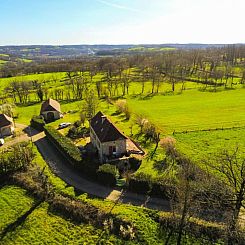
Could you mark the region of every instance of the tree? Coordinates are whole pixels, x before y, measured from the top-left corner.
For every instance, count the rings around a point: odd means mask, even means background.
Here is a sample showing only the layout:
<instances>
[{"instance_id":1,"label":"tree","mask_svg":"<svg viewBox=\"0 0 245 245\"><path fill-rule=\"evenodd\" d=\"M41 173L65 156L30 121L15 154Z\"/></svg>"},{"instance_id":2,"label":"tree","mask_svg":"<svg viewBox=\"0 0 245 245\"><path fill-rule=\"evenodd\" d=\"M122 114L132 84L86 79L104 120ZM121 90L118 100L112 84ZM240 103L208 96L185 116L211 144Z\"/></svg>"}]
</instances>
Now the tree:
<instances>
[{"instance_id":1,"label":"tree","mask_svg":"<svg viewBox=\"0 0 245 245\"><path fill-rule=\"evenodd\" d=\"M81 110L80 115L80 120L83 126L84 126L84 125L86 118L86 116Z\"/></svg>"},{"instance_id":2,"label":"tree","mask_svg":"<svg viewBox=\"0 0 245 245\"><path fill-rule=\"evenodd\" d=\"M99 101L95 94L95 91L91 89L92 90L88 90L84 99L84 102L82 104L82 111L86 116L86 118L90 120L95 114L97 110L99 103Z\"/></svg>"},{"instance_id":3,"label":"tree","mask_svg":"<svg viewBox=\"0 0 245 245\"><path fill-rule=\"evenodd\" d=\"M172 209L173 213L177 212L178 216L177 235L177 245L182 244L182 239L184 231L187 225L190 218L197 214L199 209L198 200L196 199L196 195L199 191L202 185L202 181L203 177L202 171L199 170L197 166L184 156L179 153L176 161L179 167L179 170L177 176L177 181L174 187L172 192L169 193L172 204Z\"/></svg>"},{"instance_id":4,"label":"tree","mask_svg":"<svg viewBox=\"0 0 245 245\"><path fill-rule=\"evenodd\" d=\"M223 150L219 155L218 153L217 162L213 163L209 163L209 166L223 176L223 184L229 188L232 193L233 198L230 202L231 207L232 207L229 220L227 224L228 238L228 244L233 244L238 238L238 225L239 215L241 208L245 206L243 203L245 198L245 156L239 156L239 150L237 146L234 151Z\"/></svg>"}]
</instances>

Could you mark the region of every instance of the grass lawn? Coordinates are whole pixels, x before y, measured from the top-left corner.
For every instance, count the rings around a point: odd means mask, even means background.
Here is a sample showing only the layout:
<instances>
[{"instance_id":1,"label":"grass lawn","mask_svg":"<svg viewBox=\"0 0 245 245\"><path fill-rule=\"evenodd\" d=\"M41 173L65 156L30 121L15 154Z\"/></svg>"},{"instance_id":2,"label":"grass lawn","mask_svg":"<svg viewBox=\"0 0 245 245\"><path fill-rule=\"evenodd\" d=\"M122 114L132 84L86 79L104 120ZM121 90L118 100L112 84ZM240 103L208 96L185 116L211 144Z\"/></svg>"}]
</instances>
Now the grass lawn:
<instances>
[{"instance_id":1,"label":"grass lawn","mask_svg":"<svg viewBox=\"0 0 245 245\"><path fill-rule=\"evenodd\" d=\"M57 79L58 81L63 79L65 76L66 72L57 72L55 73L51 73L35 74L19 76L6 78L0 78L0 91L4 89L10 82L15 81L31 81L38 80L46 83L49 82L47 86L51 86L50 81L54 83L54 85L58 85L52 80ZM23 59L21 60L24 62L31 62L31 61Z\"/></svg>"},{"instance_id":2,"label":"grass lawn","mask_svg":"<svg viewBox=\"0 0 245 245\"><path fill-rule=\"evenodd\" d=\"M43 204L32 212L21 226L20 226L14 231L7 234L1 242L2 245L6 244L20 244L24 245L31 244L127 244L116 237L112 235L103 234L102 230L94 228L93 226L86 224L78 224L68 220L49 211L49 207L47 203L43 203Z\"/></svg>"},{"instance_id":3,"label":"grass lawn","mask_svg":"<svg viewBox=\"0 0 245 245\"><path fill-rule=\"evenodd\" d=\"M195 90L186 91L180 95L161 96L161 95L150 97L143 97L129 98L128 101L131 110L137 114L143 114L151 121L155 123L163 132L169 133L176 131L194 130L216 128L240 126L245 126L245 101L244 97L245 93L245 89L240 89L223 91L214 93L208 92L202 92Z\"/></svg>"},{"instance_id":4,"label":"grass lawn","mask_svg":"<svg viewBox=\"0 0 245 245\"><path fill-rule=\"evenodd\" d=\"M25 190L15 186L5 186L0 189L0 233L10 224L14 222L19 217L29 210L34 202L34 200L30 197L26 195L26 191Z\"/></svg>"},{"instance_id":5,"label":"grass lawn","mask_svg":"<svg viewBox=\"0 0 245 245\"><path fill-rule=\"evenodd\" d=\"M234 151L237 146L239 150L240 156L245 155L245 138L244 140L245 132L245 128L235 128L237 129L232 129L212 131L208 131L192 132L185 134L185 133L173 135L177 141L177 146L181 151L187 155L193 160L198 163L202 163L206 159L215 159L218 153L222 152L225 149L229 150Z\"/></svg>"}]
</instances>

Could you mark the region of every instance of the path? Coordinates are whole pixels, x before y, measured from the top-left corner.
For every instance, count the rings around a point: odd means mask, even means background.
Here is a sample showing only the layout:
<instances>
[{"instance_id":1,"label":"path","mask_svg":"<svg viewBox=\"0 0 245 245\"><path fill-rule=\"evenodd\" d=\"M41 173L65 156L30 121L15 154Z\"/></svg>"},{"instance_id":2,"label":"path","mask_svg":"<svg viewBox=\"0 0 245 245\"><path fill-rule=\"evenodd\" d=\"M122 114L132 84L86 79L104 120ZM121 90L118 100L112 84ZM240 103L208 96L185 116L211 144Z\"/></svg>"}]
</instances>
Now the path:
<instances>
[{"instance_id":1,"label":"path","mask_svg":"<svg viewBox=\"0 0 245 245\"><path fill-rule=\"evenodd\" d=\"M55 174L57 175L68 184L76 188L76 190L90 194L90 195L114 201L118 201L124 203L129 203L135 205L142 206L154 209L169 211L170 209L169 201L158 198L154 198L130 192L107 187L91 181L87 179L74 169L69 163L52 144L45 136L44 132L39 133L33 129L32 130L34 134L32 137L33 141L42 155L44 159L49 165Z\"/></svg>"},{"instance_id":2,"label":"path","mask_svg":"<svg viewBox=\"0 0 245 245\"><path fill-rule=\"evenodd\" d=\"M37 147L43 158L48 164L54 173L58 176L69 185L75 187L76 191L79 191L83 193L87 193L93 196L114 201L146 207L154 209L167 211L171 210L170 209L169 201L158 198L154 198L139 194L134 193L121 189L116 189L111 187L107 187L100 184L87 179L86 177L81 175L81 173L77 172L61 154L47 138L44 132L41 133L34 129L25 125L19 124L15 124L24 130L27 134L21 135L10 141L5 143L1 148L2 149L23 141L32 140Z\"/></svg>"},{"instance_id":3,"label":"path","mask_svg":"<svg viewBox=\"0 0 245 245\"><path fill-rule=\"evenodd\" d=\"M15 144L25 141L29 141L30 139L30 138L27 134L23 133L23 134L17 136L12 138L12 139L4 143L5 144L1 146L0 150L6 149L7 148ZM20 129L23 130L27 128L29 128L25 125L16 123L15 126L15 127Z\"/></svg>"}]
</instances>

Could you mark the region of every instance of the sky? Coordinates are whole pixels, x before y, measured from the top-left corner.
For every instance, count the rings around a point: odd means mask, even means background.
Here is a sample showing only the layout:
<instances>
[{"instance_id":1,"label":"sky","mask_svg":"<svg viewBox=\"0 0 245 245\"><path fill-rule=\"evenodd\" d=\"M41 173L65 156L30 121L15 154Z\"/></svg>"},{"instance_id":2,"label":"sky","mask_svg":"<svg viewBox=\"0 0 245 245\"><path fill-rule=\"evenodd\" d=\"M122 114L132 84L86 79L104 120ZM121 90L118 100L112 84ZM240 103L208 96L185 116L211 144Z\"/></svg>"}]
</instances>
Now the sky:
<instances>
[{"instance_id":1,"label":"sky","mask_svg":"<svg viewBox=\"0 0 245 245\"><path fill-rule=\"evenodd\" d=\"M153 44L176 43L245 43L244 18L245 0L0 0L0 45L27 45L34 44L38 45L45 44L59 45L70 44Z\"/></svg>"}]
</instances>

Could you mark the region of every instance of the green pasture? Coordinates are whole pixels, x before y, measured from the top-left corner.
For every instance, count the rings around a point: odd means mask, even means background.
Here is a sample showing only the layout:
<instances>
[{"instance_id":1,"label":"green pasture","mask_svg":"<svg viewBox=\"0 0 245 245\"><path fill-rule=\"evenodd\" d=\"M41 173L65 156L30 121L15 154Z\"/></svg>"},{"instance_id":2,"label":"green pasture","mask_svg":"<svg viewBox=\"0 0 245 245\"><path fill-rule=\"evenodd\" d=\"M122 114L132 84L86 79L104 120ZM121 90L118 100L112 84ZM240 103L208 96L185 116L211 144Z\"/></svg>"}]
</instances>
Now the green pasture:
<instances>
[{"instance_id":1,"label":"green pasture","mask_svg":"<svg viewBox=\"0 0 245 245\"><path fill-rule=\"evenodd\" d=\"M31 207L34 202L33 198L29 197L26 193L27 193L25 190L15 186L5 186L0 189L0 233L10 224L14 222L18 218L31 208Z\"/></svg>"},{"instance_id":2,"label":"green pasture","mask_svg":"<svg viewBox=\"0 0 245 245\"><path fill-rule=\"evenodd\" d=\"M132 111L137 114L145 115L146 118L155 123L162 132L169 133L176 131L187 131L204 129L225 128L241 126L245 126L245 89L238 89L234 90L227 90L219 92L202 92L195 90L188 90L178 95L171 95L161 96L163 95L152 96L128 97L128 103Z\"/></svg>"},{"instance_id":3,"label":"green pasture","mask_svg":"<svg viewBox=\"0 0 245 245\"><path fill-rule=\"evenodd\" d=\"M1 60L0 58L0 67L6 63L9 61Z\"/></svg>"},{"instance_id":4,"label":"green pasture","mask_svg":"<svg viewBox=\"0 0 245 245\"><path fill-rule=\"evenodd\" d=\"M4 78L0 78L0 91L1 91L6 87L13 81L32 81L37 80L40 82L41 82L48 87L51 86L57 86L57 82L58 83L66 76L66 72L56 72L54 73L49 73L33 74L20 76ZM26 62L28 61L23 61ZM55 81L56 80L58 81Z\"/></svg>"},{"instance_id":5,"label":"green pasture","mask_svg":"<svg viewBox=\"0 0 245 245\"><path fill-rule=\"evenodd\" d=\"M9 55L7 54L0 54L0 58L1 56L4 57L9 57Z\"/></svg>"},{"instance_id":6,"label":"green pasture","mask_svg":"<svg viewBox=\"0 0 245 245\"><path fill-rule=\"evenodd\" d=\"M245 127L242 128L238 128L222 130L208 131L203 131L186 133L176 134L173 136L176 140L177 144L177 147L194 161L200 164L204 163L206 160L210 159L217 160L219 155L224 151L222 150L234 151L238 146L239 152L239 156L245 156Z\"/></svg>"},{"instance_id":7,"label":"green pasture","mask_svg":"<svg viewBox=\"0 0 245 245\"><path fill-rule=\"evenodd\" d=\"M7 233L7 234L1 242L2 245L6 244L20 244L24 245L31 244L125 244L125 242L114 236L103 232L102 230L94 228L92 225L79 223L74 223L50 211L47 203L43 203L43 204L33 211L28 217L22 225L18 227L15 231Z\"/></svg>"}]
</instances>

